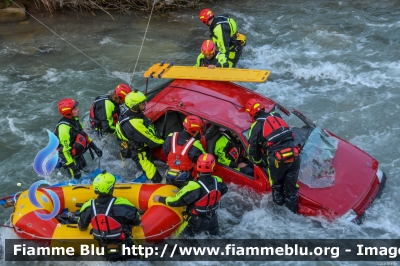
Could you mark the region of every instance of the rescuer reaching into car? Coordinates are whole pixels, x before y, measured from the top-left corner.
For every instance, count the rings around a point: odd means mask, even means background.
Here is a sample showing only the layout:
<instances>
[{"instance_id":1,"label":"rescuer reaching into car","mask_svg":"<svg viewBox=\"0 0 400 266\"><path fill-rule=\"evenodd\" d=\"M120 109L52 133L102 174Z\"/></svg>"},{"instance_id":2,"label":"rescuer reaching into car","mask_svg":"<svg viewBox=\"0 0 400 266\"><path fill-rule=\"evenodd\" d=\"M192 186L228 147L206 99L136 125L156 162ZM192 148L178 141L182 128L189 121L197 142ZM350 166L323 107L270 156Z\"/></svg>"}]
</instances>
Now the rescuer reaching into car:
<instances>
[{"instance_id":1,"label":"rescuer reaching into car","mask_svg":"<svg viewBox=\"0 0 400 266\"><path fill-rule=\"evenodd\" d=\"M166 180L168 184L172 184L180 188L188 182L188 181L193 180L192 171L195 164L200 155L204 154L205 152L198 138L199 134L203 125L202 121L199 117L190 115L185 118L183 123L184 129L182 132L175 132L168 135L163 145L164 152L167 156L167 163L169 167L166 173Z\"/></svg>"}]
</instances>

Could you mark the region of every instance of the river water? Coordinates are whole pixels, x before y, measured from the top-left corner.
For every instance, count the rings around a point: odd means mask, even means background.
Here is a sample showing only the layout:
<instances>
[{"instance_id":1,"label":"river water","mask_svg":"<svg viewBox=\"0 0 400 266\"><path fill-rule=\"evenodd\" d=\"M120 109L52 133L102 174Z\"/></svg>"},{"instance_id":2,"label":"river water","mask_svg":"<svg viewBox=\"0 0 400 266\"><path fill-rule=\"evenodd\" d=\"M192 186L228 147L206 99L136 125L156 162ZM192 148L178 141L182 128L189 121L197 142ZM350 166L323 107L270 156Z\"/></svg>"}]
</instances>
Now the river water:
<instances>
[{"instance_id":1,"label":"river water","mask_svg":"<svg viewBox=\"0 0 400 266\"><path fill-rule=\"evenodd\" d=\"M271 75L266 83L247 83L243 85L271 98L288 108L295 107L319 125L354 144L377 159L388 178L384 193L367 211L367 220L359 226L340 219L330 223L321 219L317 225L312 219L287 212L273 212L271 196L259 196L246 189L233 186L223 200L219 214L222 237L230 239L241 238L319 238L323 239L380 238L400 238L399 218L400 160L400 111L400 2L391 0L377 1L275 1L246 0L242 1L221 1L210 6L216 14L228 13L237 20L239 30L247 36L247 44L238 68L271 69ZM208 29L198 20L198 10L172 11L169 16L153 13L142 48L142 43L150 14L135 12L130 16L111 13L114 19L100 11L93 15L64 12L51 17L47 14L37 15L39 22L31 17L27 22L0 24L0 150L1 196L28 189L30 184L41 179L34 171L32 166L35 155L49 142L46 129L53 130L60 117L55 104L64 97L73 97L80 102L82 120L88 126L88 110L94 97L108 92L121 82L130 83L134 87L144 91L145 80L142 73L151 65L164 60L179 65L191 65L195 63L202 41L208 37ZM111 139L99 144L106 150L100 162L101 167L120 175L127 180L132 179L135 168L130 160L123 168L116 152L116 142ZM323 265L377 265L369 262L324 262ZM9 228L0 228L3 248L5 239L17 237ZM1 223L8 221L11 210L6 208L0 215ZM61 174L53 173L49 181L53 182L67 179ZM183 262L179 265L204 265L204 262ZM96 167L100 163L87 157L90 167ZM292 262L287 265L308 265L313 263ZM266 262L262 265L281 265L283 262ZM246 265L246 262L230 262L229 265ZM98 261L86 265L104 265ZM158 82L150 80L150 86Z\"/></svg>"}]
</instances>

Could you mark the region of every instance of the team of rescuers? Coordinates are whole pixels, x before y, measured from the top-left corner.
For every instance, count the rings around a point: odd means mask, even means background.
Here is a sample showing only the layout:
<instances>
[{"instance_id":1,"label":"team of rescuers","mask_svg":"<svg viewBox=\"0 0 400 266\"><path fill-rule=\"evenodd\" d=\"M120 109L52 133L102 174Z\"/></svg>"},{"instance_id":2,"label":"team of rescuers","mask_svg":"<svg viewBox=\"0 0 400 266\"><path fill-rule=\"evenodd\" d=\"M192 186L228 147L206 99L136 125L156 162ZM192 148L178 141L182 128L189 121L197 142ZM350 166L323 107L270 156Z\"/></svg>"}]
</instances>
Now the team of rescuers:
<instances>
[{"instance_id":1,"label":"team of rescuers","mask_svg":"<svg viewBox=\"0 0 400 266\"><path fill-rule=\"evenodd\" d=\"M253 120L249 134L248 157L237 134L229 130L222 131L216 141L213 155L205 152L200 142L201 129L205 126L199 117L190 115L185 118L183 124L183 131L170 133L164 141L157 132L152 121L143 114L146 109L146 96L137 90L132 90L127 84L120 84L108 95L98 96L91 105L89 118L91 126L100 138L105 134L116 134L121 144L121 156L132 159L142 174L133 181L142 183L150 180L154 183L161 183L163 177L159 173L154 163L151 150L158 147L162 147L167 158L166 182L181 188L175 197L154 196L154 201L174 207L185 206L188 218L178 231L184 235L193 236L202 232L207 232L211 235L218 235L219 230L216 212L220 198L229 190L220 177L212 175L216 161L221 164L250 176L254 175L253 163L266 170L271 182L273 201L278 205L284 205L293 212L297 214L298 198L298 187L297 182L300 165L299 147L295 146L293 134L286 123L277 112L265 112L262 102L253 98L248 100L245 107L247 112ZM106 239L106 244L115 241L122 243L133 244L131 233L132 226L140 226L140 217L134 205L124 198L112 197L115 180L113 175L104 171L93 180L93 187L98 198L87 202L82 206L78 223L80 230L86 230L90 222L93 228L93 235L100 243ZM83 155L88 149L94 160L93 152L101 158L102 152L84 130L79 118L78 102L70 98L65 98L58 103L58 109L62 117L56 126L55 133L59 140L59 152L60 164L75 178L81 178L81 171L87 166ZM236 24L234 20L225 15L215 17L211 9L202 9L200 13L200 19L205 25L210 26L211 40L204 41L195 65L211 68L220 67L235 67L239 59L246 41L245 35L236 32ZM100 218L106 221L106 226L116 233L104 238L104 225L99 223ZM198 176L192 176L195 167ZM111 254L108 259L114 260Z\"/></svg>"}]
</instances>

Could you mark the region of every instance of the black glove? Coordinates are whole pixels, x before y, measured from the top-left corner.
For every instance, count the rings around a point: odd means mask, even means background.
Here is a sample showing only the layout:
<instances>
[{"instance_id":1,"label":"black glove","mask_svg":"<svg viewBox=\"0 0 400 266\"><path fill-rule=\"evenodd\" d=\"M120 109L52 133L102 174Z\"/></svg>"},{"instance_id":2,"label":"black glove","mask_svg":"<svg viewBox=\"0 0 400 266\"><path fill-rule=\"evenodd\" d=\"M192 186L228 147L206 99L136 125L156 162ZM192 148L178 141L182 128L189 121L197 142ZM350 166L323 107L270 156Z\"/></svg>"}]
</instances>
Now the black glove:
<instances>
[{"instance_id":1,"label":"black glove","mask_svg":"<svg viewBox=\"0 0 400 266\"><path fill-rule=\"evenodd\" d=\"M76 216L75 213L69 212L68 213L68 221L71 223L77 223L79 218L79 216Z\"/></svg>"},{"instance_id":2,"label":"black glove","mask_svg":"<svg viewBox=\"0 0 400 266\"><path fill-rule=\"evenodd\" d=\"M69 170L71 174L75 179L79 179L81 177L81 173L80 169L76 163L74 162L73 162L68 165L65 166L69 169Z\"/></svg>"},{"instance_id":3,"label":"black glove","mask_svg":"<svg viewBox=\"0 0 400 266\"><path fill-rule=\"evenodd\" d=\"M102 157L102 153L103 154L101 149L100 149L95 145L93 141L92 141L89 146L90 148L94 150L94 151L98 157Z\"/></svg>"}]
</instances>

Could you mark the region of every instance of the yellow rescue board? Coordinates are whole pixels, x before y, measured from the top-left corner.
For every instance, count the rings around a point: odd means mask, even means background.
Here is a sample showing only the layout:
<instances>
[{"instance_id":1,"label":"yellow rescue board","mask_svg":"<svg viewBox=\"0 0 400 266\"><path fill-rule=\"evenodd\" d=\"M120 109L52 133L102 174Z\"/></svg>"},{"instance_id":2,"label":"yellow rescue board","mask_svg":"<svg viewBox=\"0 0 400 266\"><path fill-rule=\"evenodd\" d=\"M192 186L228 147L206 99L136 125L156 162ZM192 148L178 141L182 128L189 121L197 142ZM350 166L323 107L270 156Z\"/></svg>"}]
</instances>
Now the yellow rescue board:
<instances>
[{"instance_id":1,"label":"yellow rescue board","mask_svg":"<svg viewBox=\"0 0 400 266\"><path fill-rule=\"evenodd\" d=\"M238 69L240 68L219 68L209 69L205 67L183 66L176 66L172 64L164 63L157 63L152 66L144 73L144 77L149 78L158 78L181 79L204 80L226 81L247 82L265 82L270 75L270 71L268 70Z\"/></svg>"}]
</instances>

